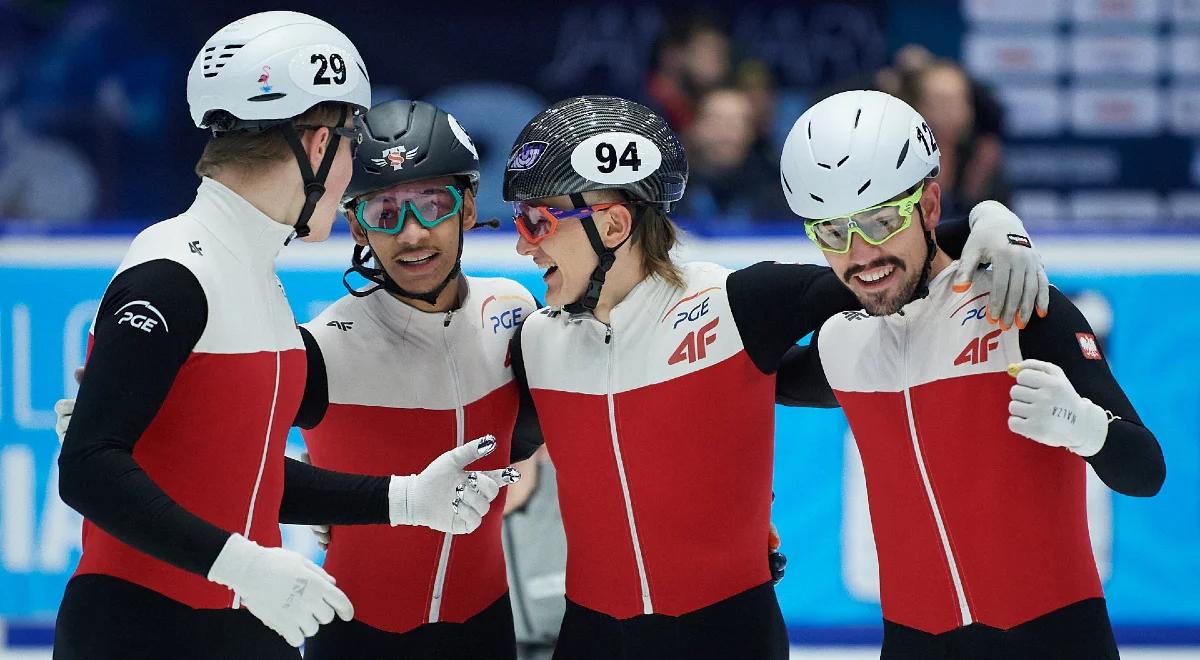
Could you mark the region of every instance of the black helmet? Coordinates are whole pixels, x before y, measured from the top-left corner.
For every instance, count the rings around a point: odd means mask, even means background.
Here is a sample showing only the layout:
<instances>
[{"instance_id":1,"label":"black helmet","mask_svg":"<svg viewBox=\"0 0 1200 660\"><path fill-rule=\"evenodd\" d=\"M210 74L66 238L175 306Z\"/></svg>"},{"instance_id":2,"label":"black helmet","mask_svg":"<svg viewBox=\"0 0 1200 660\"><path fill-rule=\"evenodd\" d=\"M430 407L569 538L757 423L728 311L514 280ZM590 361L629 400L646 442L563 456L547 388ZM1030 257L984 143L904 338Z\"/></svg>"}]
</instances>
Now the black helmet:
<instances>
[{"instance_id":1,"label":"black helmet","mask_svg":"<svg viewBox=\"0 0 1200 660\"><path fill-rule=\"evenodd\" d=\"M428 103L418 101L396 100L377 105L356 121L362 130L363 140L356 151L352 178L342 200L353 223L351 204L356 198L403 183L446 176L462 177L468 180L472 192L477 194L480 176L478 154L468 134L450 114ZM410 292L400 287L379 264L368 265L375 258L368 246L356 245L352 254L351 267L343 274L343 284L352 295L361 297L382 289L401 296L421 300L433 305L448 283L460 275L463 244L463 226L460 218L458 252L454 267L438 286L427 292ZM361 291L353 287L347 279L352 272L377 285Z\"/></svg>"},{"instance_id":2,"label":"black helmet","mask_svg":"<svg viewBox=\"0 0 1200 660\"><path fill-rule=\"evenodd\" d=\"M342 200L345 205L355 198L402 183L444 176L460 176L468 179L472 191L477 192L480 178L478 154L468 134L450 114L430 104L420 101L396 100L377 105L357 120L363 133L363 140L356 151L353 175Z\"/></svg>"},{"instance_id":3,"label":"black helmet","mask_svg":"<svg viewBox=\"0 0 1200 660\"><path fill-rule=\"evenodd\" d=\"M665 120L641 104L613 96L581 96L560 101L542 112L528 123L516 140L506 167L503 189L504 200L512 202L606 189L623 190L632 199L656 205L667 213L683 195L688 175L688 166L683 147Z\"/></svg>"}]
</instances>

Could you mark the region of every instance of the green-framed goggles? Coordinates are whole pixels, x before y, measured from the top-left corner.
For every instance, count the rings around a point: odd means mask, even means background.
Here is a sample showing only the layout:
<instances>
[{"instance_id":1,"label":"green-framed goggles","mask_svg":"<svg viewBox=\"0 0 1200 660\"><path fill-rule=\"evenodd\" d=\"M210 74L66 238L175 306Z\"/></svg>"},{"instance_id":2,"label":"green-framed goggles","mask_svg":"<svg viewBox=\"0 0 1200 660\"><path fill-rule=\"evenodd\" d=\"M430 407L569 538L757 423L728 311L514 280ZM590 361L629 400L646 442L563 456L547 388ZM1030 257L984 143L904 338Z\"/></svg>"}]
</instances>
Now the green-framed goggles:
<instances>
[{"instance_id":1,"label":"green-framed goggles","mask_svg":"<svg viewBox=\"0 0 1200 660\"><path fill-rule=\"evenodd\" d=\"M913 212L923 193L923 182L913 193L901 199L886 202L855 213L849 216L805 221L805 230L808 237L823 251L841 254L849 253L853 234L857 234L870 245L877 246L882 244L911 225Z\"/></svg>"},{"instance_id":2,"label":"green-framed goggles","mask_svg":"<svg viewBox=\"0 0 1200 660\"><path fill-rule=\"evenodd\" d=\"M419 190L387 189L354 205L356 220L364 230L394 235L402 231L406 215L410 212L423 227L430 229L453 217L462 209L463 195L455 186L446 185Z\"/></svg>"}]
</instances>

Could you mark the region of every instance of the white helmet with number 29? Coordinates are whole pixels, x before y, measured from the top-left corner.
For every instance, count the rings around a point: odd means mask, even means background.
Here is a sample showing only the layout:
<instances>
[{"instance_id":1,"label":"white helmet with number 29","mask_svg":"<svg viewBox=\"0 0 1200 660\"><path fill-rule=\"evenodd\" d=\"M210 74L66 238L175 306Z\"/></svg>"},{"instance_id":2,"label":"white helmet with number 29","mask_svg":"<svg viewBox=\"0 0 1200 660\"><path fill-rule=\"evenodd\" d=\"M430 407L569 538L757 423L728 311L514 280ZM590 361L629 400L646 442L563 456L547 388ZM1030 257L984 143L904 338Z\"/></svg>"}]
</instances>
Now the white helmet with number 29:
<instances>
[{"instance_id":1,"label":"white helmet with number 29","mask_svg":"<svg viewBox=\"0 0 1200 660\"><path fill-rule=\"evenodd\" d=\"M300 115L321 102L342 102L366 112L371 102L370 81L358 50L342 32L324 21L302 13L286 11L270 11L251 15L233 22L218 31L207 41L190 68L187 81L187 96L193 120L197 127L211 128L216 132L257 127Z\"/></svg>"},{"instance_id":2,"label":"white helmet with number 29","mask_svg":"<svg viewBox=\"0 0 1200 660\"><path fill-rule=\"evenodd\" d=\"M928 125L918 112L902 100L882 92L860 90L840 93L820 101L800 116L786 137L781 160L781 181L785 196L793 212L805 219L821 219L846 216L886 201L907 190L927 176L937 176L940 152Z\"/></svg>"}]
</instances>

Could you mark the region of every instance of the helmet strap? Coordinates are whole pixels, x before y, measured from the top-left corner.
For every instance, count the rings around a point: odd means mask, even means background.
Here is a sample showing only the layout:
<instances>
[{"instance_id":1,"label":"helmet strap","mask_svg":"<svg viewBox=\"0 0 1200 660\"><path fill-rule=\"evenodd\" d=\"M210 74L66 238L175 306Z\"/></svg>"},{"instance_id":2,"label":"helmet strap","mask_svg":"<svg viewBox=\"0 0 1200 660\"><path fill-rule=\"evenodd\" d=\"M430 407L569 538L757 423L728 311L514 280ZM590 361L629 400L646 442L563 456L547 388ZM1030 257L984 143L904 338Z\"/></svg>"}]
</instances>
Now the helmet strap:
<instances>
[{"instance_id":1,"label":"helmet strap","mask_svg":"<svg viewBox=\"0 0 1200 660\"><path fill-rule=\"evenodd\" d=\"M594 221L594 217L590 216L580 221L583 227L593 250L599 259L598 265L591 273L586 290L580 299L564 306L564 310L571 314L589 313L593 312L598 304L607 273L615 263L616 253L632 236L632 225L629 235L614 247L609 248L604 245ZM573 192L570 197L577 208L588 205L582 201L582 195ZM640 217L640 210L633 218L635 227Z\"/></svg>"},{"instance_id":2,"label":"helmet strap","mask_svg":"<svg viewBox=\"0 0 1200 660\"><path fill-rule=\"evenodd\" d=\"M457 254L454 266L442 282L433 289L425 293L412 292L402 288L393 280L384 268L378 266L378 259L368 246L356 245L352 254L351 265L344 273L342 280L344 286L350 294L356 297L365 297L381 289L400 297L422 301L430 305L435 305L439 297L449 283L461 274L461 262L463 250L464 232L461 217L459 223L459 237ZM348 275L355 273L376 285L361 291L355 289L348 281ZM376 261L376 266L367 265L371 259ZM368 243L370 232L366 232Z\"/></svg>"},{"instance_id":3,"label":"helmet strap","mask_svg":"<svg viewBox=\"0 0 1200 660\"><path fill-rule=\"evenodd\" d=\"M921 217L923 230L925 238L927 253L920 278L915 289L912 298L907 302L911 302L928 296L929 292L928 286L932 263L937 251L937 246L931 231L925 230L923 226L924 216L919 203L916 210Z\"/></svg>"},{"instance_id":4,"label":"helmet strap","mask_svg":"<svg viewBox=\"0 0 1200 660\"><path fill-rule=\"evenodd\" d=\"M325 193L325 184L329 171L336 156L341 136L331 131L328 146L316 174L312 170L306 153L301 143L294 119L280 125L280 130L296 157L304 187L305 201L294 227L294 237L305 238L310 232L308 222L315 210L316 205ZM348 111L348 107L342 106L337 125L344 124ZM291 238L286 242L290 243Z\"/></svg>"}]
</instances>

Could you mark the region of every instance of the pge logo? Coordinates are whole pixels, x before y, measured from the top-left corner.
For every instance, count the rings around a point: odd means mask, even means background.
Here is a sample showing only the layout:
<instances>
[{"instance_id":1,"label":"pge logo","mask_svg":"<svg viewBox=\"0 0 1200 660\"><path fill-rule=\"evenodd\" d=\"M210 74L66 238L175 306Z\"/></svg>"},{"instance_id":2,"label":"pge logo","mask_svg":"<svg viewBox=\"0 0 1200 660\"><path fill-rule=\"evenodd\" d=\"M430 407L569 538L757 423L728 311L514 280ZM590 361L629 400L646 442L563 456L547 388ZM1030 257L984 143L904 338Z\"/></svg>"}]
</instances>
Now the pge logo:
<instances>
[{"instance_id":1,"label":"pge logo","mask_svg":"<svg viewBox=\"0 0 1200 660\"><path fill-rule=\"evenodd\" d=\"M524 316L523 308L527 306L532 308L533 303L526 298L515 295L502 295L498 296L488 296L481 306L481 327L490 327L494 335L502 329L509 330L514 329L520 325ZM509 301L518 305L517 307L505 310L497 314L488 315L487 309L492 302L504 302Z\"/></svg>"},{"instance_id":2,"label":"pge logo","mask_svg":"<svg viewBox=\"0 0 1200 660\"><path fill-rule=\"evenodd\" d=\"M522 316L522 309L518 307L503 312L498 315L494 315L490 317L492 324L492 330L494 334L498 333L500 328L509 329L513 329L521 324Z\"/></svg>"},{"instance_id":3,"label":"pge logo","mask_svg":"<svg viewBox=\"0 0 1200 660\"><path fill-rule=\"evenodd\" d=\"M169 332L169 328L162 314L150 302L143 300L138 300L127 303L117 310L113 315L120 315L118 326L124 324L150 334L160 323L163 327L165 332Z\"/></svg>"},{"instance_id":4,"label":"pge logo","mask_svg":"<svg viewBox=\"0 0 1200 660\"><path fill-rule=\"evenodd\" d=\"M989 293L985 293L974 297L962 304L951 313L950 318L954 318L961 311L970 307L964 316L960 324L960 327L965 325L969 321L973 319L978 320L986 320L986 303L982 303L977 307L972 307L972 305L981 299L987 297Z\"/></svg>"},{"instance_id":5,"label":"pge logo","mask_svg":"<svg viewBox=\"0 0 1200 660\"><path fill-rule=\"evenodd\" d=\"M987 317L985 313L986 306L970 309L964 317L960 325L961 326L966 324L966 322L972 319L983 320Z\"/></svg>"},{"instance_id":6,"label":"pge logo","mask_svg":"<svg viewBox=\"0 0 1200 660\"><path fill-rule=\"evenodd\" d=\"M710 298L706 297L704 300L688 310L675 312L675 320L672 329L676 328L682 323L686 321L696 321L709 313L709 306Z\"/></svg>"}]
</instances>

